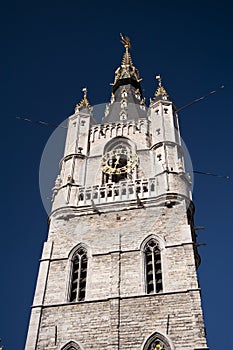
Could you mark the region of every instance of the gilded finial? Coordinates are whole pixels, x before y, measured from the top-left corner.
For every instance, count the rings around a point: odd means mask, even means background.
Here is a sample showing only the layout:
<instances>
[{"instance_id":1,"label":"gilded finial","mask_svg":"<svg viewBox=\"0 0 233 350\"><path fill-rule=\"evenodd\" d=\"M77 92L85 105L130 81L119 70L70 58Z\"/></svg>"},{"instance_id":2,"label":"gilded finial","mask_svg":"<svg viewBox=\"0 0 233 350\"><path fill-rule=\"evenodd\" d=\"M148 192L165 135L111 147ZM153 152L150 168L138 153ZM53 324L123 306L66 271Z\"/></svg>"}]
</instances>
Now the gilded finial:
<instances>
[{"instance_id":1,"label":"gilded finial","mask_svg":"<svg viewBox=\"0 0 233 350\"><path fill-rule=\"evenodd\" d=\"M119 80L123 79L132 78L138 82L140 82L140 78L139 73L133 64L131 56L129 52L129 50L131 47L131 45L129 37L125 36L123 36L120 32L121 42L125 47L125 51L122 59L121 66L116 69L115 74L115 79L113 85L112 83L113 87Z\"/></svg>"},{"instance_id":2,"label":"gilded finial","mask_svg":"<svg viewBox=\"0 0 233 350\"><path fill-rule=\"evenodd\" d=\"M156 75L155 79L156 78L157 81L158 79L159 86L162 86L162 79L160 75Z\"/></svg>"},{"instance_id":3,"label":"gilded finial","mask_svg":"<svg viewBox=\"0 0 233 350\"><path fill-rule=\"evenodd\" d=\"M84 98L88 97L87 96L87 88L85 86L82 90L83 93L84 91Z\"/></svg>"},{"instance_id":4,"label":"gilded finial","mask_svg":"<svg viewBox=\"0 0 233 350\"><path fill-rule=\"evenodd\" d=\"M168 94L164 87L163 87L162 83L162 79L160 75L156 75L155 77L158 82L158 88L156 90L154 95L156 96L154 97L157 97L161 95L162 95L164 99L167 99L168 98Z\"/></svg>"},{"instance_id":5,"label":"gilded finial","mask_svg":"<svg viewBox=\"0 0 233 350\"><path fill-rule=\"evenodd\" d=\"M125 37L121 34L123 33L120 33L121 41L125 48L128 49L126 48L131 48L130 38L126 36Z\"/></svg>"},{"instance_id":6,"label":"gilded finial","mask_svg":"<svg viewBox=\"0 0 233 350\"><path fill-rule=\"evenodd\" d=\"M126 50L126 52L124 54L122 61L122 66L130 66L134 69L136 68L133 65L131 57L128 49L132 48L131 47L130 38L126 36L124 37L120 32L121 42L124 46Z\"/></svg>"},{"instance_id":7,"label":"gilded finial","mask_svg":"<svg viewBox=\"0 0 233 350\"><path fill-rule=\"evenodd\" d=\"M86 87L85 86L82 90L83 94L83 98L76 106L75 110L78 110L76 109L81 110L82 108L86 108L90 110L91 110L91 107L89 102L87 98L87 91L88 91Z\"/></svg>"}]
</instances>

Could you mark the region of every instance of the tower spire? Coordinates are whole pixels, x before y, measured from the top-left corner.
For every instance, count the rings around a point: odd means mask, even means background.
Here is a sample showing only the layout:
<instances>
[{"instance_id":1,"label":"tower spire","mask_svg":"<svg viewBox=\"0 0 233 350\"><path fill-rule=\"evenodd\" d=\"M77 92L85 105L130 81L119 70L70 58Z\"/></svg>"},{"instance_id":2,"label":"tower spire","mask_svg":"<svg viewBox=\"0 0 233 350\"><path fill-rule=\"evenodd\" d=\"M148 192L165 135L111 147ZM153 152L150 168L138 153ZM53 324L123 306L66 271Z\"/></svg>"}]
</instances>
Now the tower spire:
<instances>
[{"instance_id":1,"label":"tower spire","mask_svg":"<svg viewBox=\"0 0 233 350\"><path fill-rule=\"evenodd\" d=\"M127 66L125 67L129 66L133 67L133 65L130 53L129 54L129 50L131 47L130 38L126 36L125 38L122 34L123 33L120 33L121 41L121 42L124 46L126 51L125 51L122 61L122 66Z\"/></svg>"},{"instance_id":2,"label":"tower spire","mask_svg":"<svg viewBox=\"0 0 233 350\"><path fill-rule=\"evenodd\" d=\"M125 48L125 51L122 59L121 66L116 69L115 73L115 77L113 85L113 92L121 85L125 85L129 83L138 88L141 90L140 85L140 81L143 79L141 79L138 71L134 65L133 64L131 56L129 50L131 47L130 37L124 36L120 33L121 41Z\"/></svg>"}]
</instances>

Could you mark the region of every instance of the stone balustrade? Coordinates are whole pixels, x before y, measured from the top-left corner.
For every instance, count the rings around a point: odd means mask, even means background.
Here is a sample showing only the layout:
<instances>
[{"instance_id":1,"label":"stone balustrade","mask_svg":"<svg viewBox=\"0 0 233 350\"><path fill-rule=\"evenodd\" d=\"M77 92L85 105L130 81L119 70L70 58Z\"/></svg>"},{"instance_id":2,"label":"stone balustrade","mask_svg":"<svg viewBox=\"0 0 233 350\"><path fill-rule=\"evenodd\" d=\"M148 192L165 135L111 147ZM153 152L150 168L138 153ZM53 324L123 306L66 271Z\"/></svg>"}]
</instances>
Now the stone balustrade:
<instances>
[{"instance_id":1,"label":"stone balustrade","mask_svg":"<svg viewBox=\"0 0 233 350\"><path fill-rule=\"evenodd\" d=\"M187 187L187 178L183 173L178 175L177 173L162 173L152 178L121 181L118 183L110 182L102 185L82 186L69 182L65 185L59 186L55 186L53 190L53 210L66 206L72 206L77 207L98 205L99 204L110 204L138 199L154 198L166 194L173 193L180 194L180 195L191 199L191 192L189 189L189 184ZM160 189L164 187L164 191Z\"/></svg>"},{"instance_id":2,"label":"stone balustrade","mask_svg":"<svg viewBox=\"0 0 233 350\"><path fill-rule=\"evenodd\" d=\"M132 181L122 181L118 183L108 183L101 186L79 187L77 193L77 206L87 205L91 205L93 200L94 204L108 203L118 201L122 201L135 199L137 197L137 193L140 198L145 198L157 196L156 195L155 177L150 179L140 179Z\"/></svg>"}]
</instances>

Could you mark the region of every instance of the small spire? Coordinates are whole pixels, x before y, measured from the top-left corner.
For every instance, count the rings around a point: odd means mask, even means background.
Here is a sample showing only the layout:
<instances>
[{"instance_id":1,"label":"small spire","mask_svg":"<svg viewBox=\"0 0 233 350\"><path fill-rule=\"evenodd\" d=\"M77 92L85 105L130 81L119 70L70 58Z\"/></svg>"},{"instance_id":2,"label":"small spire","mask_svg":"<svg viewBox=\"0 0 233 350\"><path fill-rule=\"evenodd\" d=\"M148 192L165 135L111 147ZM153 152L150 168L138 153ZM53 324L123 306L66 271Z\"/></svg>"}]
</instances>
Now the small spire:
<instances>
[{"instance_id":1,"label":"small spire","mask_svg":"<svg viewBox=\"0 0 233 350\"><path fill-rule=\"evenodd\" d=\"M164 87L162 85L162 79L160 75L156 75L156 77L155 77L158 82L158 87L155 92L154 96L157 97L161 95L166 97L167 98L168 98L168 94Z\"/></svg>"},{"instance_id":2,"label":"small spire","mask_svg":"<svg viewBox=\"0 0 233 350\"><path fill-rule=\"evenodd\" d=\"M85 86L82 90L83 94L83 99L76 105L75 110L80 110L84 108L88 108L86 109L91 110L91 107L89 102L87 98L87 91L88 91L86 87Z\"/></svg>"},{"instance_id":3,"label":"small spire","mask_svg":"<svg viewBox=\"0 0 233 350\"><path fill-rule=\"evenodd\" d=\"M122 62L122 66L126 66L125 67L129 66L133 66L132 60L129 52L129 49L132 47L130 42L130 38L126 36L124 37L121 32L120 34L121 40L121 42L124 46L126 50L123 57Z\"/></svg>"}]
</instances>

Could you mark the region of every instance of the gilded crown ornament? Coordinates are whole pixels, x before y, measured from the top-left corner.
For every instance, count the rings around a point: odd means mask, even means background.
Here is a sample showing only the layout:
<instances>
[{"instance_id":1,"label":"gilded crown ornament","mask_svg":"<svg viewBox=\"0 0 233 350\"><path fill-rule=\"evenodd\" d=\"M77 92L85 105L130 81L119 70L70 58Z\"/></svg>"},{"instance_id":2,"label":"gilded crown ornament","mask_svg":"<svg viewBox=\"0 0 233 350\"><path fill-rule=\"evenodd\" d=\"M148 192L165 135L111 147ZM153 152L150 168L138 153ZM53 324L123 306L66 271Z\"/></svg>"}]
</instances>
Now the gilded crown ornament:
<instances>
[{"instance_id":1,"label":"gilded crown ornament","mask_svg":"<svg viewBox=\"0 0 233 350\"><path fill-rule=\"evenodd\" d=\"M87 91L88 91L86 87L85 86L82 90L83 94L83 99L76 105L75 110L76 112L76 110L80 110L84 108L86 108L90 111L91 111L91 107L89 102L87 98Z\"/></svg>"},{"instance_id":2,"label":"gilded crown ornament","mask_svg":"<svg viewBox=\"0 0 233 350\"><path fill-rule=\"evenodd\" d=\"M120 33L121 41L125 48L125 52L122 59L121 66L117 68L115 72L115 76L114 83L111 85L115 85L119 80L123 79L132 78L138 82L142 80L139 75L139 73L136 68L133 64L131 56L129 52L129 50L131 47L130 37L124 36Z\"/></svg>"},{"instance_id":3,"label":"gilded crown ornament","mask_svg":"<svg viewBox=\"0 0 233 350\"><path fill-rule=\"evenodd\" d=\"M158 88L156 90L154 95L156 96L154 97L158 97L160 95L165 96L167 99L168 95L168 94L164 87L162 85L162 79L160 75L156 75L156 77L155 77L158 82Z\"/></svg>"}]
</instances>

